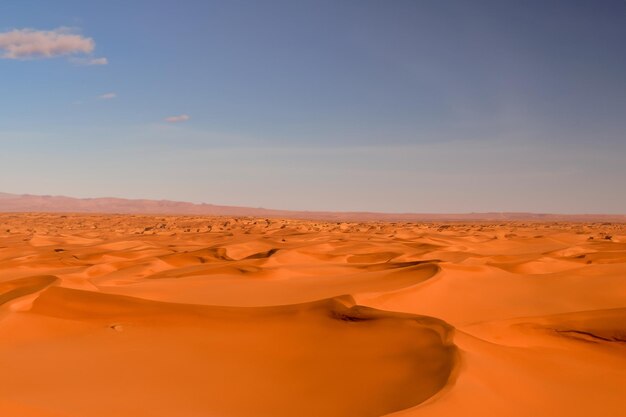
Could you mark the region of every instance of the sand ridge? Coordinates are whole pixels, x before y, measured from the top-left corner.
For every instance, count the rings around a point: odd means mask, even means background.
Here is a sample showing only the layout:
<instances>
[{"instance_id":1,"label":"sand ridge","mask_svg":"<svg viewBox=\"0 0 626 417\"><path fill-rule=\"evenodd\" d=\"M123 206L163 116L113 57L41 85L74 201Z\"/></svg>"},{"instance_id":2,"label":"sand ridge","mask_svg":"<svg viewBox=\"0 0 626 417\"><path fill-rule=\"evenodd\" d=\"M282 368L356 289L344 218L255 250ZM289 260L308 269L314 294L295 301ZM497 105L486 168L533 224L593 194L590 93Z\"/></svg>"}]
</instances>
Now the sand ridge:
<instances>
[{"instance_id":1,"label":"sand ridge","mask_svg":"<svg viewBox=\"0 0 626 417\"><path fill-rule=\"evenodd\" d=\"M608 416L618 416L623 408L626 374L626 225L609 223L459 222L455 223L323 222L284 219L187 216L0 214L0 366L5 377L0 388L0 414L22 412L26 416L293 416L422 416L437 415L584 416L600 409Z\"/></svg>"}]
</instances>

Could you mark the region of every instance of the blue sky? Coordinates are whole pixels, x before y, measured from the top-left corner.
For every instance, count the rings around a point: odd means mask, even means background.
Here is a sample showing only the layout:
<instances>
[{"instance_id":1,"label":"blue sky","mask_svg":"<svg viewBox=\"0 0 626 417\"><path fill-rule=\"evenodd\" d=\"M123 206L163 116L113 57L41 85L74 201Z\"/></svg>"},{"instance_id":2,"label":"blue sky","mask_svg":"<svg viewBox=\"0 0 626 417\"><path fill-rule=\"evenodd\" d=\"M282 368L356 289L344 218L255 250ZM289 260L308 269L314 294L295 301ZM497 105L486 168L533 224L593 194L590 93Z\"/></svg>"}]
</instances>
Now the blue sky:
<instances>
[{"instance_id":1,"label":"blue sky","mask_svg":"<svg viewBox=\"0 0 626 417\"><path fill-rule=\"evenodd\" d=\"M104 2L15 0L0 5L0 192L169 199L285 209L366 210L405 212L533 211L572 213L626 213L626 27L626 1L610 1L110 1Z\"/></svg>"}]
</instances>

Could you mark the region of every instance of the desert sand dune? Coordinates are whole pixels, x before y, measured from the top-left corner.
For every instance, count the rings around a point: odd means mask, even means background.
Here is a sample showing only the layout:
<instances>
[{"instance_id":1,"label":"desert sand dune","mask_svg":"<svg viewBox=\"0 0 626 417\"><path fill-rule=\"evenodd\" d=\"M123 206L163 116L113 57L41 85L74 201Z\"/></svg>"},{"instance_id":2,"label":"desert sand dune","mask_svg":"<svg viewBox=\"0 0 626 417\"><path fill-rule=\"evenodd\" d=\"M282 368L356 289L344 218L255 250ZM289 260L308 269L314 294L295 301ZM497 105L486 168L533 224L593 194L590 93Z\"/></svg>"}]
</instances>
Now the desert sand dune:
<instances>
[{"instance_id":1,"label":"desert sand dune","mask_svg":"<svg viewBox=\"0 0 626 417\"><path fill-rule=\"evenodd\" d=\"M626 394L626 226L618 223L532 223L520 221L436 223L328 222L281 219L186 216L2 214L0 224L0 415L35 417L166 416L458 416L622 416Z\"/></svg>"},{"instance_id":2,"label":"desert sand dune","mask_svg":"<svg viewBox=\"0 0 626 417\"><path fill-rule=\"evenodd\" d=\"M57 277L44 275L42 276L35 276L24 278L8 281L0 282L0 305L8 302L16 298L24 296L38 291L43 289L57 280Z\"/></svg>"},{"instance_id":3,"label":"desert sand dune","mask_svg":"<svg viewBox=\"0 0 626 417\"><path fill-rule=\"evenodd\" d=\"M2 363L5 378L2 387L2 394L29 404L70 414L99 416L116 415L162 416L199 414L230 416L260 415L265 416L338 416L353 415L376 416L417 404L440 390L448 381L456 360L455 348L451 341L451 328L437 319L345 306L349 299L333 299L291 306L256 308L218 307L165 303L51 286L35 300L29 312L5 321L2 331L12 333L11 342L0 347L0 357L13 359ZM59 375L51 385L32 387L31 380ZM149 409L141 410L141 403L150 403Z\"/></svg>"}]
</instances>

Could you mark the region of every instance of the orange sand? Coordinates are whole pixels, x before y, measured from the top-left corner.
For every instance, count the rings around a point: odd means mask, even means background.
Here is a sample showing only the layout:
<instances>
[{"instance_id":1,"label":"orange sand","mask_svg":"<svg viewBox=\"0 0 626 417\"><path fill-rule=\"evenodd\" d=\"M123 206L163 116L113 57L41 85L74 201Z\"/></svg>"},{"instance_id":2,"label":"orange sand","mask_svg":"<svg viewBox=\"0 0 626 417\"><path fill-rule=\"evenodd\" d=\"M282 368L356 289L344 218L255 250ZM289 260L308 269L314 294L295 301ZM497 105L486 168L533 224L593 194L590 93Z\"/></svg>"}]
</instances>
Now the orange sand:
<instances>
[{"instance_id":1,"label":"orange sand","mask_svg":"<svg viewBox=\"0 0 626 417\"><path fill-rule=\"evenodd\" d=\"M202 217L0 214L0 417L131 417L329 416L346 417L403 416L624 416L626 411L626 225L559 223L327 223L296 220Z\"/></svg>"}]
</instances>

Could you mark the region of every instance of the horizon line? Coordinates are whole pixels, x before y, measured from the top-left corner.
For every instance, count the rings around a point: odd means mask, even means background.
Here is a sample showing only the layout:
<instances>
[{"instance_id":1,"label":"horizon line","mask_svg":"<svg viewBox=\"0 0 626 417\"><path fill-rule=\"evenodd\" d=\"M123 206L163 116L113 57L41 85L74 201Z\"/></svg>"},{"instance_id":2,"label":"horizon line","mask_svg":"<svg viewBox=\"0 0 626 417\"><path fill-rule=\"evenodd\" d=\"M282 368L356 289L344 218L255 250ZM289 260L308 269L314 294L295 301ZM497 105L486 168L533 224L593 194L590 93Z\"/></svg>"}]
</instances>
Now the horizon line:
<instances>
[{"instance_id":1,"label":"horizon line","mask_svg":"<svg viewBox=\"0 0 626 417\"><path fill-rule=\"evenodd\" d=\"M545 220L582 218L581 221L591 221L594 217L601 221L610 218L626 221L626 213L566 213L519 211L488 211L452 212L390 212L359 210L332 210L282 209L210 203L204 202L199 203L168 199L132 198L108 196L98 197L78 197L63 195L25 193L21 194L0 192L0 212L38 212L45 213L50 212L118 214L147 214L206 215L221 215L263 217L263 216L274 217L278 216L304 218L320 216L332 220L352 216L359 217L363 220L379 220L397 219L401 221L421 217L431 217L430 221L447 219L470 220L475 216L479 220ZM126 208L109 204L110 207L76 206L78 204L92 201L106 203L107 199L110 204L114 201L120 204L127 203ZM41 202L39 206L34 201L15 201L19 199L48 199L47 204ZM12 202L7 211L2 203L3 200ZM194 212L194 209L213 209L213 212ZM168 206L175 205L179 207L160 207L165 211L159 212L159 203ZM62 199L67 203L65 209L57 199ZM138 203L148 204L152 207L137 207Z\"/></svg>"}]
</instances>

